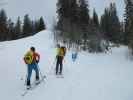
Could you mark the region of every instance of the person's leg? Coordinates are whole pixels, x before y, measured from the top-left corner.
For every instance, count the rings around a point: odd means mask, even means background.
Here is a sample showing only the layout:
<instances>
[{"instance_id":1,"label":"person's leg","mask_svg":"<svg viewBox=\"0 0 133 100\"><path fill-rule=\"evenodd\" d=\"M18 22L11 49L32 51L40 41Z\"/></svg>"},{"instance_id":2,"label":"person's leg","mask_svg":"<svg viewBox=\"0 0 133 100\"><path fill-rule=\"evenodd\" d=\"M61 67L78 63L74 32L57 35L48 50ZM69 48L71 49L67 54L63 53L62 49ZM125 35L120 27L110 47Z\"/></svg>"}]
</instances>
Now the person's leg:
<instances>
[{"instance_id":1,"label":"person's leg","mask_svg":"<svg viewBox=\"0 0 133 100\"><path fill-rule=\"evenodd\" d=\"M74 55L72 53L72 60L74 60Z\"/></svg>"},{"instance_id":2,"label":"person's leg","mask_svg":"<svg viewBox=\"0 0 133 100\"><path fill-rule=\"evenodd\" d=\"M56 76L58 74L59 64L59 57L57 57L56 68Z\"/></svg>"},{"instance_id":3,"label":"person's leg","mask_svg":"<svg viewBox=\"0 0 133 100\"><path fill-rule=\"evenodd\" d=\"M61 56L59 61L60 67L60 72L58 73L62 74L63 64L63 58Z\"/></svg>"},{"instance_id":4,"label":"person's leg","mask_svg":"<svg viewBox=\"0 0 133 100\"><path fill-rule=\"evenodd\" d=\"M74 56L74 63L76 59L76 53Z\"/></svg>"},{"instance_id":5,"label":"person's leg","mask_svg":"<svg viewBox=\"0 0 133 100\"><path fill-rule=\"evenodd\" d=\"M33 65L29 64L27 69L28 69L27 73L28 71L27 82L27 86L30 86L30 80L32 73L32 66Z\"/></svg>"},{"instance_id":6,"label":"person's leg","mask_svg":"<svg viewBox=\"0 0 133 100\"><path fill-rule=\"evenodd\" d=\"M38 66L35 62L33 65L35 67L33 67L36 73L36 80L39 80L39 73Z\"/></svg>"}]
</instances>

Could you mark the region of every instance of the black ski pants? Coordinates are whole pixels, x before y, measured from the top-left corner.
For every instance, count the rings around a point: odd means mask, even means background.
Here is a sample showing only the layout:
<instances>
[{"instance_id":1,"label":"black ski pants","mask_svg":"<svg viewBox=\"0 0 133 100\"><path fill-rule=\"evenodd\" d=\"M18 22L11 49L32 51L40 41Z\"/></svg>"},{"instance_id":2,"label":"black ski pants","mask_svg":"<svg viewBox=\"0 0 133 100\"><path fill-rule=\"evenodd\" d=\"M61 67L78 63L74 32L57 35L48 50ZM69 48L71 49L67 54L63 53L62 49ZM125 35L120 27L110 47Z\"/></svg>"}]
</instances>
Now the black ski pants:
<instances>
[{"instance_id":1,"label":"black ski pants","mask_svg":"<svg viewBox=\"0 0 133 100\"><path fill-rule=\"evenodd\" d=\"M56 69L56 74L59 74L57 73L62 74L63 64L63 57L61 56L57 56Z\"/></svg>"}]
</instances>

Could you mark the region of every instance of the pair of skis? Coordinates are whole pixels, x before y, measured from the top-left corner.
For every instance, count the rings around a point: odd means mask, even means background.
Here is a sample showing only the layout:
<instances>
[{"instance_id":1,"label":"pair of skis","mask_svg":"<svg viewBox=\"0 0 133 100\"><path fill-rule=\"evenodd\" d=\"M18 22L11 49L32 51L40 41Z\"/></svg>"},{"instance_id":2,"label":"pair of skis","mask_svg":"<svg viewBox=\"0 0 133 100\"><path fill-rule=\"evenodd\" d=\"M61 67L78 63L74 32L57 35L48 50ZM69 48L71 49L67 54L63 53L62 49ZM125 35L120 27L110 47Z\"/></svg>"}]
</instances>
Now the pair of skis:
<instances>
[{"instance_id":1,"label":"pair of skis","mask_svg":"<svg viewBox=\"0 0 133 100\"><path fill-rule=\"evenodd\" d=\"M56 74L56 77L59 78L63 78L65 77L61 74Z\"/></svg>"},{"instance_id":2,"label":"pair of skis","mask_svg":"<svg viewBox=\"0 0 133 100\"><path fill-rule=\"evenodd\" d=\"M37 86L41 84L41 83L45 81L43 80L47 77L45 75L43 76L42 77L36 84L36 81L32 83L30 87L28 89L26 88L21 95L22 96L24 96L28 94L28 92L34 90L36 87L37 89ZM56 77L59 78L63 78L65 77L61 74L57 74Z\"/></svg>"},{"instance_id":3,"label":"pair of skis","mask_svg":"<svg viewBox=\"0 0 133 100\"><path fill-rule=\"evenodd\" d=\"M33 90L39 85L43 82L45 81L43 80L47 77L45 75L43 76L42 77L36 84L36 81L32 83L30 87L28 89L26 86L26 88L21 95L21 96L25 96L28 92Z\"/></svg>"}]
</instances>

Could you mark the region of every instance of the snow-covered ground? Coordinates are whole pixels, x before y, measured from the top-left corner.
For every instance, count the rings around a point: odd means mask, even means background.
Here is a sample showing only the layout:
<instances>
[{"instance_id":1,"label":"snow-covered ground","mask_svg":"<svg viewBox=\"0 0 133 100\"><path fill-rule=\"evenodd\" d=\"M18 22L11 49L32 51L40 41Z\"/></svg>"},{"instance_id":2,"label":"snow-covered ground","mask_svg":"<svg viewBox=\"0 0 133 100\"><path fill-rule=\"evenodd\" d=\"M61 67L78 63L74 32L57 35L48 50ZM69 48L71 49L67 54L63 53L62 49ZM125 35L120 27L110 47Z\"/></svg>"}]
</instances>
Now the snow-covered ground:
<instances>
[{"instance_id":1,"label":"snow-covered ground","mask_svg":"<svg viewBox=\"0 0 133 100\"><path fill-rule=\"evenodd\" d=\"M0 100L133 100L133 61L128 59L128 49L122 46L119 48L113 48L112 53L106 54L89 54L85 52L79 53L78 58L75 63L72 62L71 57L71 51L68 51L64 62L64 78L58 78L54 75L54 71L55 63L54 64L55 56L55 49L54 44L52 40L51 31L43 31L34 36L19 40L13 41L4 42L0 43L0 96ZM23 98L21 95L24 89L24 81L26 73L26 66L23 61L23 56L31 46L35 46L37 50L41 56L41 60L39 64L42 73L46 75L45 83L40 84L37 88L30 92ZM34 72L33 75L34 77Z\"/></svg>"}]
</instances>

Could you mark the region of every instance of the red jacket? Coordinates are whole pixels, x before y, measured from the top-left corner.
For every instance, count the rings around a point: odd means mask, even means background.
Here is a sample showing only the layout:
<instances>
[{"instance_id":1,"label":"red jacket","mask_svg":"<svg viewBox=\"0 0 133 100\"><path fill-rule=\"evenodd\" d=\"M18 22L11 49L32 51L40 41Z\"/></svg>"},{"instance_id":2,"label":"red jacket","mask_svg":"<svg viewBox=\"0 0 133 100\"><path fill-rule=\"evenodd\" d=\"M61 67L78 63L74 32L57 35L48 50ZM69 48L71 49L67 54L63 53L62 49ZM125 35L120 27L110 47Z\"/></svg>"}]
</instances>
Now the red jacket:
<instances>
[{"instance_id":1,"label":"red jacket","mask_svg":"<svg viewBox=\"0 0 133 100\"><path fill-rule=\"evenodd\" d=\"M36 61L34 62L39 61L40 61L40 55L39 54L35 52L34 54L33 52L33 62Z\"/></svg>"}]
</instances>

